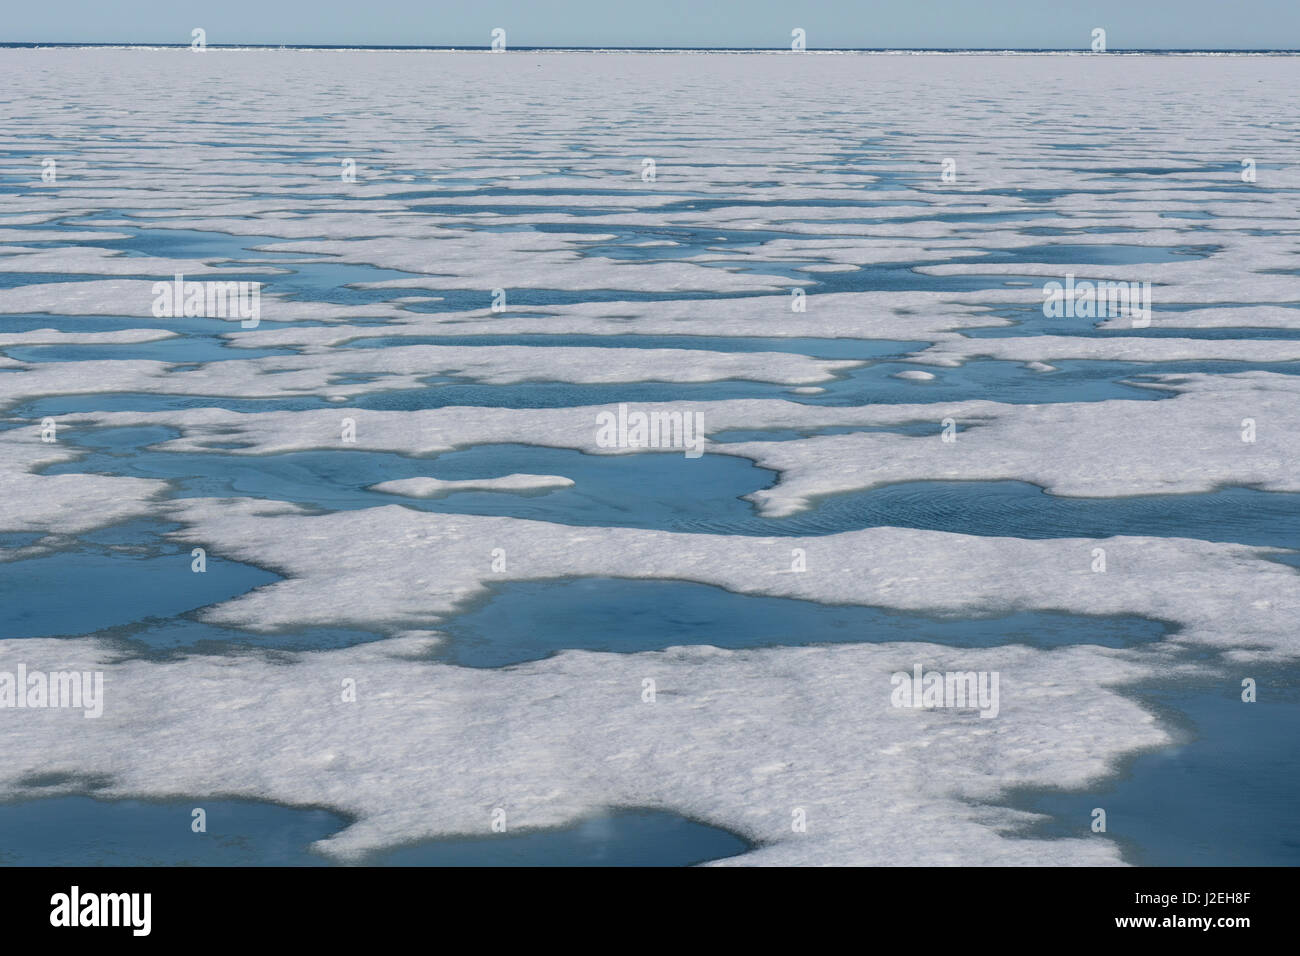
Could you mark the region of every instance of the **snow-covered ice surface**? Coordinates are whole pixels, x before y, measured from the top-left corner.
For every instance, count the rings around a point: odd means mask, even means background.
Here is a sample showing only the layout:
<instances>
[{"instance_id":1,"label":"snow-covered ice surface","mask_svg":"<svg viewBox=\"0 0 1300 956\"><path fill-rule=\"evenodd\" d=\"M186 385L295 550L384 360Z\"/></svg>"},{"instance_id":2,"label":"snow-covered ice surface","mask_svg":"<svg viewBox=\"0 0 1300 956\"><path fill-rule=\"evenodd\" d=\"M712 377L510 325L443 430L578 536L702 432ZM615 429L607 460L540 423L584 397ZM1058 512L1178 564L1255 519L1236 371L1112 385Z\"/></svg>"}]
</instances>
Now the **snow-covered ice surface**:
<instances>
[{"instance_id":1,"label":"snow-covered ice surface","mask_svg":"<svg viewBox=\"0 0 1300 956\"><path fill-rule=\"evenodd\" d=\"M387 493L417 497L436 497L463 491L493 491L523 493L539 493L558 488L570 487L574 484L573 480L562 476L534 475L516 473L495 478L452 480L445 480L428 477L395 480L375 484L371 489Z\"/></svg>"},{"instance_id":2,"label":"snow-covered ice surface","mask_svg":"<svg viewBox=\"0 0 1300 956\"><path fill-rule=\"evenodd\" d=\"M103 670L107 697L98 720L69 709L0 709L0 797L248 798L337 810L353 822L314 848L339 861L438 836L488 834L497 807L516 829L565 826L611 807L662 809L738 833L754 847L726 864L1092 864L1142 861L1140 835L1123 844L1079 821L1066 839L1033 836L1014 793L1099 787L1132 758L1178 739L1132 689L1159 676L1233 688L1300 654L1297 556L1241 537L1034 535L1010 516L995 535L884 526L780 537L775 523L843 495L912 482L1026 482L1062 498L1300 492L1300 167L1294 162L1300 62L1291 57L687 56L81 49L0 51L0 542L0 597L37 623L51 603L78 598L7 585L5 568L90 553L129 563L148 551L131 530L144 522L191 562L194 552L275 572L277 581L153 626L260 634L349 627L381 640L291 653L211 644L151 657L113 631L0 641L0 671ZM502 668L461 667L436 658L446 624L506 583L578 577L697 582L729 591L971 620L1022 611L1141 616L1170 625L1166 638L1138 646L950 647L927 640L809 645L795 632L774 646L728 651L686 620L652 652L565 651L563 628L537 638L556 655ZM637 513L641 494L705 495L707 478L664 482L666 454L683 470L753 462L773 478L743 498L774 536L523 520L475 503L541 495L561 509L595 477L588 469L525 471L501 449L525 447L613 457L643 475L606 508ZM311 496L184 494L159 461L190 460L199 491L231 465L309 453L294 480L372 492L386 504L337 510ZM891 675L916 668L1000 674L998 710L893 707ZM156 285L186 282L260 282L260 317L156 314ZM1150 296L1151 315L1045 315L1048 282L1133 282ZM380 482L354 462L379 453L429 461ZM447 477L433 466L478 448L480 473ZM417 511L421 498L463 499L470 514ZM684 455L682 432L704 439L707 466Z\"/></svg>"}]
</instances>

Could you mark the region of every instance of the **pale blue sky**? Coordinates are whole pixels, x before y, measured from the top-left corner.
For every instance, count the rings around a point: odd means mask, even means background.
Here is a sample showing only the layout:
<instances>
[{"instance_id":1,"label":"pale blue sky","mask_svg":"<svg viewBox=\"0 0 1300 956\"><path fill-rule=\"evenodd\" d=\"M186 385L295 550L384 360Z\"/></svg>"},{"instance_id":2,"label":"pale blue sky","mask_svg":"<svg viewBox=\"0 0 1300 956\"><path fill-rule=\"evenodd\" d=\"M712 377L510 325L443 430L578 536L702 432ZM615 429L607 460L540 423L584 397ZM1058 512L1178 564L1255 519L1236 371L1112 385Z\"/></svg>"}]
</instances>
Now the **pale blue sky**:
<instances>
[{"instance_id":1,"label":"pale blue sky","mask_svg":"<svg viewBox=\"0 0 1300 956\"><path fill-rule=\"evenodd\" d=\"M452 3L423 0L320 0L293 2L258 0L64 0L42 3L8 3L0 30L0 42L188 42L192 27L204 27L209 43L301 43L487 46L492 27L505 27L510 46L787 46L792 27L805 28L810 48L897 47L1087 48L1093 27L1106 28L1110 48L1300 48L1300 0L1252 0L1238 4L1214 0L893 0L748 0L480 0Z\"/></svg>"}]
</instances>

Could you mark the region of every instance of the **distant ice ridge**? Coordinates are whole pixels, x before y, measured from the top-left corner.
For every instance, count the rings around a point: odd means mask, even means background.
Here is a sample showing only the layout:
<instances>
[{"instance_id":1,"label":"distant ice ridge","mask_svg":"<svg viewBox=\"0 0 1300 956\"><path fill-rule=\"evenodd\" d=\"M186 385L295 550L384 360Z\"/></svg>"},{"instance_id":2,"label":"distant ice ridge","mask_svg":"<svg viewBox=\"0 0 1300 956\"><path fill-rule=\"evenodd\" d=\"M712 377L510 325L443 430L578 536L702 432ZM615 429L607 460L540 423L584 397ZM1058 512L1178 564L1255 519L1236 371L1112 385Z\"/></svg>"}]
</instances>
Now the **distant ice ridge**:
<instances>
[{"instance_id":1,"label":"distant ice ridge","mask_svg":"<svg viewBox=\"0 0 1300 956\"><path fill-rule=\"evenodd\" d=\"M788 54L793 51L783 47L655 47L513 46L504 51L528 56L549 54L582 55L713 55ZM342 53L491 53L490 49L477 45L365 45L361 46L331 45L319 46L292 44L229 44L211 43L205 50L213 52ZM800 55L849 56L1094 56L1091 50L1074 49L990 48L806 48ZM1298 51L1287 49L1265 50L1241 49L1113 49L1105 52L1110 56L1180 57L1185 56L1296 56ZM53 50L58 49L87 50L178 51L189 52L189 45L183 43L163 44L101 43L87 44L49 42L45 43L0 43L0 50Z\"/></svg>"}]
</instances>

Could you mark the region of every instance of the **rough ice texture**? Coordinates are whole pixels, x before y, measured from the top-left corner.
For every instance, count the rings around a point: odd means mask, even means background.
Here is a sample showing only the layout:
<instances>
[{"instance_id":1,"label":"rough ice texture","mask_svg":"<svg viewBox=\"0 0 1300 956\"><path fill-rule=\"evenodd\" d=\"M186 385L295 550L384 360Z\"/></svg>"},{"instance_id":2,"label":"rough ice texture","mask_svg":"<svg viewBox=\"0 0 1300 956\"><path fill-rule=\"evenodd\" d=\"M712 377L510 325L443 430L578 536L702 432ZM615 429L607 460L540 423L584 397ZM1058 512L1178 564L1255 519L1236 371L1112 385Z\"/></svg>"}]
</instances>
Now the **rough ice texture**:
<instances>
[{"instance_id":1,"label":"rough ice texture","mask_svg":"<svg viewBox=\"0 0 1300 956\"><path fill-rule=\"evenodd\" d=\"M975 358L988 358L1038 364L1045 360L1088 360L1144 363L1207 360L1239 361L1259 364L1300 361L1300 339L1244 339L1120 338L1088 338L1060 335L1040 335L1023 337L970 338L959 336L945 337L934 345L914 356L913 360L937 365L956 366Z\"/></svg>"},{"instance_id":2,"label":"rough ice texture","mask_svg":"<svg viewBox=\"0 0 1300 956\"><path fill-rule=\"evenodd\" d=\"M489 309L407 312L380 326L338 324L249 330L230 334L230 345L251 347L340 345L368 338L442 335L581 334L604 335L625 334L788 338L792 337L927 340L939 333L968 327L1009 325L1007 320L991 314L984 295L970 296L971 304L961 303L961 293L856 292L852 293L819 293L807 296L805 313L792 313L790 295L757 295L734 299L637 301L580 303L559 308L545 305L493 314ZM1017 302L1025 296L1019 291L1008 301Z\"/></svg>"},{"instance_id":3,"label":"rough ice texture","mask_svg":"<svg viewBox=\"0 0 1300 956\"><path fill-rule=\"evenodd\" d=\"M316 516L290 504L246 499L181 499L167 511L186 525L176 536L238 560L264 563L288 577L204 611L209 620L262 630L341 622L393 631L435 624L484 595L491 581L591 576L682 579L717 585L736 592L967 615L1003 613L1011 609L1053 609L1085 614L1137 614L1180 624L1177 641L1232 648L1248 633L1251 646L1300 657L1294 622L1300 607L1300 578L1286 565L1264 559L1259 547L1174 538L1045 539L995 538L896 528L873 528L809 538L770 538L568 526L512 518L420 512L396 505ZM1093 550L1103 544L1108 554L1108 571L1093 572ZM792 571L792 549L804 549L807 571ZM505 550L506 570L494 570L494 548Z\"/></svg>"},{"instance_id":4,"label":"rough ice texture","mask_svg":"<svg viewBox=\"0 0 1300 956\"><path fill-rule=\"evenodd\" d=\"M705 646L625 655L570 651L549 659L500 670L461 668L428 661L429 640L408 637L319 654L195 657L173 662L113 661L114 653L88 642L0 641L0 660L21 658L34 670L106 670L104 716L86 721L78 710L28 710L0 727L6 759L0 769L0 793L31 796L28 777L68 774L66 784L39 788L42 795L79 789L81 780L95 779L97 797L216 794L334 807L358 818L347 829L315 846L346 860L383 846L447 834L489 835L493 809L503 808L511 830L564 825L609 806L664 807L740 833L761 846L731 862L754 864L1112 864L1120 861L1115 845L1101 837L1042 841L1000 835L1030 822L1031 816L994 805L1012 785L1080 787L1113 771L1118 754L1170 742L1153 716L1112 688L1149 672L1116 652L1088 646L1043 653L1020 647L961 651L920 643L723 652ZM972 711L900 709L890 705L890 675L920 662L926 669L1000 672L1000 714L988 721ZM793 833L792 812L806 812L807 833ZM356 680L356 703L342 701L343 681ZM643 703L644 680L655 681L656 702Z\"/></svg>"},{"instance_id":5,"label":"rough ice texture","mask_svg":"<svg viewBox=\"0 0 1300 956\"><path fill-rule=\"evenodd\" d=\"M10 246L0 261L0 272L71 274L81 273L107 275L156 276L170 280L178 273L191 277L215 278L221 275L223 265L229 267L231 259L196 260L143 256L124 256L118 251L87 247L40 249ZM237 270L225 269L228 273L236 271L240 274L277 274L285 270L253 265L240 265Z\"/></svg>"},{"instance_id":6,"label":"rough ice texture","mask_svg":"<svg viewBox=\"0 0 1300 956\"><path fill-rule=\"evenodd\" d=\"M916 480L982 480L1017 479L1038 484L1053 494L1092 497L1204 492L1229 484L1275 491L1300 491L1300 447L1293 438L1300 426L1300 377L1253 372L1222 376L1193 375L1177 379L1182 394L1159 402L1116 400L1095 403L981 406L951 415L958 424L975 424L946 443L939 435L920 437L874 432L821 436L776 443L729 444L725 449L782 473L778 485L749 495L765 515L780 516L803 510L818 496Z\"/></svg>"},{"instance_id":7,"label":"rough ice texture","mask_svg":"<svg viewBox=\"0 0 1300 956\"><path fill-rule=\"evenodd\" d=\"M4 451L0 456L0 533L40 533L42 540L21 548L0 547L0 562L29 556L62 544L71 536L133 518L156 514L160 499L170 487L164 481L85 474L36 475L35 470L80 457L84 452L59 442L57 425L53 442L42 441L43 427L36 425L0 431Z\"/></svg>"}]
</instances>

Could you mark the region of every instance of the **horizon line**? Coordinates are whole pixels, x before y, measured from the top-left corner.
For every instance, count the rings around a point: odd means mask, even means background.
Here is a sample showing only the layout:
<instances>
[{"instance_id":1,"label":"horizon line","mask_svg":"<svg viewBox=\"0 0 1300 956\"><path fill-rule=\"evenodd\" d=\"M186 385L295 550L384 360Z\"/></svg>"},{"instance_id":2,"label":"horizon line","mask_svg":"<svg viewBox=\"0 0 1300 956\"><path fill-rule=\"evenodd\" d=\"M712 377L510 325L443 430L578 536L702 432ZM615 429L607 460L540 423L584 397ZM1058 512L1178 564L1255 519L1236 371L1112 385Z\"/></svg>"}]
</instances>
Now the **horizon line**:
<instances>
[{"instance_id":1,"label":"horizon line","mask_svg":"<svg viewBox=\"0 0 1300 956\"><path fill-rule=\"evenodd\" d=\"M1300 48L1228 47L1128 47L1094 51L1086 47L993 47L933 46L838 47L812 48L796 51L787 46L672 46L514 45L498 51L492 50L490 44L377 44L244 42L214 43L205 43L205 49L244 50L250 49L289 50L340 50L487 52L581 52L790 53L813 54L863 53L996 53L1108 55L1119 54L1298 54ZM190 49L190 42L106 41L43 41L0 41L0 49L83 48L149 49Z\"/></svg>"}]
</instances>

